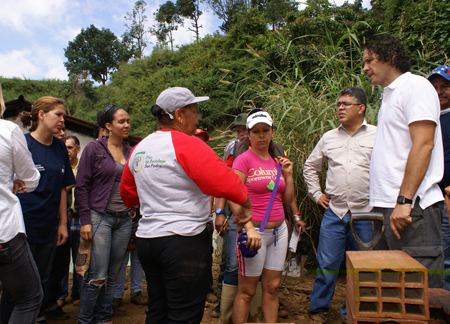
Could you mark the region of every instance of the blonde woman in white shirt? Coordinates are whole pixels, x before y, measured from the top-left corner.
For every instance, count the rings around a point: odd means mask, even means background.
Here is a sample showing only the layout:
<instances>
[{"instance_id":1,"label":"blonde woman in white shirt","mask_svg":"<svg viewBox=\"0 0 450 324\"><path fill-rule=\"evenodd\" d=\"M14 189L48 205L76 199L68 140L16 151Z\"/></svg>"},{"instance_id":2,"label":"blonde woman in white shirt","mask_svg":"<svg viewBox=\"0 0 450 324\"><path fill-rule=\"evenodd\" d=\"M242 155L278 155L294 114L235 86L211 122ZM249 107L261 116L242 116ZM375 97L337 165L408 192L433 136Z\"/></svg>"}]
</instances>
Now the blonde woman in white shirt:
<instances>
[{"instance_id":1,"label":"blonde woman in white shirt","mask_svg":"<svg viewBox=\"0 0 450 324\"><path fill-rule=\"evenodd\" d=\"M2 297L1 316L2 323L34 323L40 307L43 296L39 274L32 256L26 239L24 222L20 202L16 195L18 191L31 192L37 187L40 177L29 152L25 138L20 128L14 123L0 119L0 280L14 299L14 305L5 305ZM0 85L0 115L3 115L5 108Z\"/></svg>"}]
</instances>

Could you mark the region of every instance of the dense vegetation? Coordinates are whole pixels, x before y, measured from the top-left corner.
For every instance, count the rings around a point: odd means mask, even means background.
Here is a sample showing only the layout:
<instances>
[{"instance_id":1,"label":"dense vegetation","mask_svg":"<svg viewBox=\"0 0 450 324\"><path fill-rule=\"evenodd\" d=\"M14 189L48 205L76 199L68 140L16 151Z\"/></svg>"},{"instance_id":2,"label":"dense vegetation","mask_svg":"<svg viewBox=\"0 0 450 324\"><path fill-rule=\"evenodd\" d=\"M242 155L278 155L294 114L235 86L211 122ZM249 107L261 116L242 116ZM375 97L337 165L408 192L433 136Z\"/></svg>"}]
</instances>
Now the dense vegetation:
<instances>
[{"instance_id":1,"label":"dense vegetation","mask_svg":"<svg viewBox=\"0 0 450 324\"><path fill-rule=\"evenodd\" d=\"M212 133L211 145L219 155L225 144L233 135L227 130L235 115L253 107L263 107L271 113L276 123L276 141L285 145L291 160L295 161L297 200L312 229L308 233L310 240L304 240L301 253L313 253L322 212L308 197L302 174L303 163L323 133L337 125L334 104L339 89L350 85L362 87L368 95L367 121L375 125L381 88L372 86L361 70L361 49L366 39L385 32L398 36L408 48L413 64L413 72L425 75L437 65L449 64L450 42L448 25L450 10L444 0L411 0L397 1L373 0L371 10L362 8L361 1L336 7L321 0L314 0L303 10L287 11L283 21L269 24L266 12L250 6L235 13L225 36L214 34L173 51L166 46L158 46L149 57L122 64L112 76L109 85L93 87L93 83L75 75L70 76L70 81L1 79L6 101L15 99L22 93L31 102L45 94L64 98L71 115L94 122L96 111L112 103L127 108L132 122L133 134L142 137L155 130L157 126L149 111L160 92L171 85L189 87L197 95L208 95L210 100L200 104L201 126Z\"/></svg>"}]
</instances>

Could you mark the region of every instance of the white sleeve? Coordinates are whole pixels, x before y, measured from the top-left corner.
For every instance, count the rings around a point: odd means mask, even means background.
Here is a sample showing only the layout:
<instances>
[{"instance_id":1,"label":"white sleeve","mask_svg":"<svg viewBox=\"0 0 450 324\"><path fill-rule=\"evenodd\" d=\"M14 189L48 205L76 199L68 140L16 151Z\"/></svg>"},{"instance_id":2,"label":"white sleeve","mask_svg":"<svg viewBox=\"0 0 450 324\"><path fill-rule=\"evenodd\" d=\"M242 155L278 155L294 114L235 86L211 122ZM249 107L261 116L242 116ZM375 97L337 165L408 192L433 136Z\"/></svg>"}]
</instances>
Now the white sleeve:
<instances>
[{"instance_id":1,"label":"white sleeve","mask_svg":"<svg viewBox=\"0 0 450 324\"><path fill-rule=\"evenodd\" d=\"M31 192L36 189L39 183L40 175L39 171L36 168L31 155L30 151L28 150L27 143L25 137L22 132L17 125L11 133L12 149L12 153L14 169L15 174L17 179L22 180L25 184L27 192Z\"/></svg>"},{"instance_id":2,"label":"white sleeve","mask_svg":"<svg viewBox=\"0 0 450 324\"><path fill-rule=\"evenodd\" d=\"M404 102L405 115L408 125L414 122L427 120L435 122L437 124L439 123L440 109L439 99L436 91L430 82L426 79L421 77L413 82L408 90L409 90L409 94L405 95Z\"/></svg>"}]
</instances>

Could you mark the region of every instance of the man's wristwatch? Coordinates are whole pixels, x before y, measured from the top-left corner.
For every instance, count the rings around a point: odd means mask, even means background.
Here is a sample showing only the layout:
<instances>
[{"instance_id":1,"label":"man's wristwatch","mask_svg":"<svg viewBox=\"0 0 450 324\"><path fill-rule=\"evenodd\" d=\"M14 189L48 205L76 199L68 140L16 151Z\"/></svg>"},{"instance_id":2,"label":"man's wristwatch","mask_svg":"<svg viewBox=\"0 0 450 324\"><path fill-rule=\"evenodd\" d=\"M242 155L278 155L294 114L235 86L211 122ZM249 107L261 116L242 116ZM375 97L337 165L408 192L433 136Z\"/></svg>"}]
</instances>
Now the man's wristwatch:
<instances>
[{"instance_id":1,"label":"man's wristwatch","mask_svg":"<svg viewBox=\"0 0 450 324\"><path fill-rule=\"evenodd\" d=\"M412 204L413 202L413 200L400 195L400 196L397 197L397 203L400 204Z\"/></svg>"},{"instance_id":2,"label":"man's wristwatch","mask_svg":"<svg viewBox=\"0 0 450 324\"><path fill-rule=\"evenodd\" d=\"M217 215L220 214L224 214L225 215L226 214L226 210L225 212L224 210L220 208L217 208L216 207L215 212Z\"/></svg>"}]
</instances>

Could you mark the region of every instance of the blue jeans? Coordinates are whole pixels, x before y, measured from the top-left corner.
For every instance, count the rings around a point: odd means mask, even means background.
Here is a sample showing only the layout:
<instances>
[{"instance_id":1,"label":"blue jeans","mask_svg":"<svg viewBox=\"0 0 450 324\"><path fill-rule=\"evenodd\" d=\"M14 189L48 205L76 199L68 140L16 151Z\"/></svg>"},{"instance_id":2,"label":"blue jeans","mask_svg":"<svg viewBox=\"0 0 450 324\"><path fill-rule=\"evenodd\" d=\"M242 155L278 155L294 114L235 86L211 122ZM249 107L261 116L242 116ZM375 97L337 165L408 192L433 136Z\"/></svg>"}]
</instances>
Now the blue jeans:
<instances>
[{"instance_id":1,"label":"blue jeans","mask_svg":"<svg viewBox=\"0 0 450 324\"><path fill-rule=\"evenodd\" d=\"M69 238L71 247L73 270L73 282L71 290L73 292L75 291L80 292L81 290L83 280L82 276L78 275L75 270L75 262L78 251L80 240L80 228L79 217L72 217L72 223L70 227L70 233ZM68 296L68 282L69 272L68 270L65 276L62 281L61 286L63 293L60 297L60 299L66 299Z\"/></svg>"},{"instance_id":2,"label":"blue jeans","mask_svg":"<svg viewBox=\"0 0 450 324\"><path fill-rule=\"evenodd\" d=\"M450 291L450 235L449 218L446 207L444 205L444 215L442 225L442 233L441 233L444 255L444 268L446 272L444 276L445 280L444 285L444 289Z\"/></svg>"},{"instance_id":3,"label":"blue jeans","mask_svg":"<svg viewBox=\"0 0 450 324\"><path fill-rule=\"evenodd\" d=\"M112 304L117 272L119 271L124 256L127 248L131 233L131 216L119 217L106 213L100 223L101 213L91 210L91 218L93 229L95 233L91 245L91 256L89 269L85 276L81 293L78 314L78 323L92 323L95 317L95 323L104 323L110 320L113 313Z\"/></svg>"},{"instance_id":4,"label":"blue jeans","mask_svg":"<svg viewBox=\"0 0 450 324\"><path fill-rule=\"evenodd\" d=\"M130 275L131 283L130 287L131 291L131 295L141 291L142 285L143 269L138 257L137 250L127 251L126 252L122 262L121 267L117 275L117 277L114 294L114 298L123 298L125 279L126 281L126 270L129 258L131 257Z\"/></svg>"},{"instance_id":5,"label":"blue jeans","mask_svg":"<svg viewBox=\"0 0 450 324\"><path fill-rule=\"evenodd\" d=\"M329 207L325 212L321 223L319 239L319 244L316 257L319 265L317 270L313 288L310 298L310 305L309 309L310 313L328 312L334 292L336 280L340 266L344 260L346 244L348 251L358 251L360 250L351 233L349 219L351 214L349 211L341 220ZM354 227L357 234L363 242L369 242L373 237L372 221L358 221L354 223ZM346 304L345 300L341 310L341 316L346 316Z\"/></svg>"},{"instance_id":6,"label":"blue jeans","mask_svg":"<svg viewBox=\"0 0 450 324\"><path fill-rule=\"evenodd\" d=\"M229 285L238 286L238 265L236 253L236 242L237 234L236 230L237 228L237 224L233 224L234 215L231 215L228 220L227 243L227 261L226 265L224 278L223 283Z\"/></svg>"},{"instance_id":7,"label":"blue jeans","mask_svg":"<svg viewBox=\"0 0 450 324\"><path fill-rule=\"evenodd\" d=\"M39 273L32 255L26 240L25 234L19 233L13 239L6 243L2 244L3 249L0 258L0 279L4 285L4 289L1 301L1 319L2 323L18 324L27 323L34 323L40 309L43 295Z\"/></svg>"}]
</instances>

